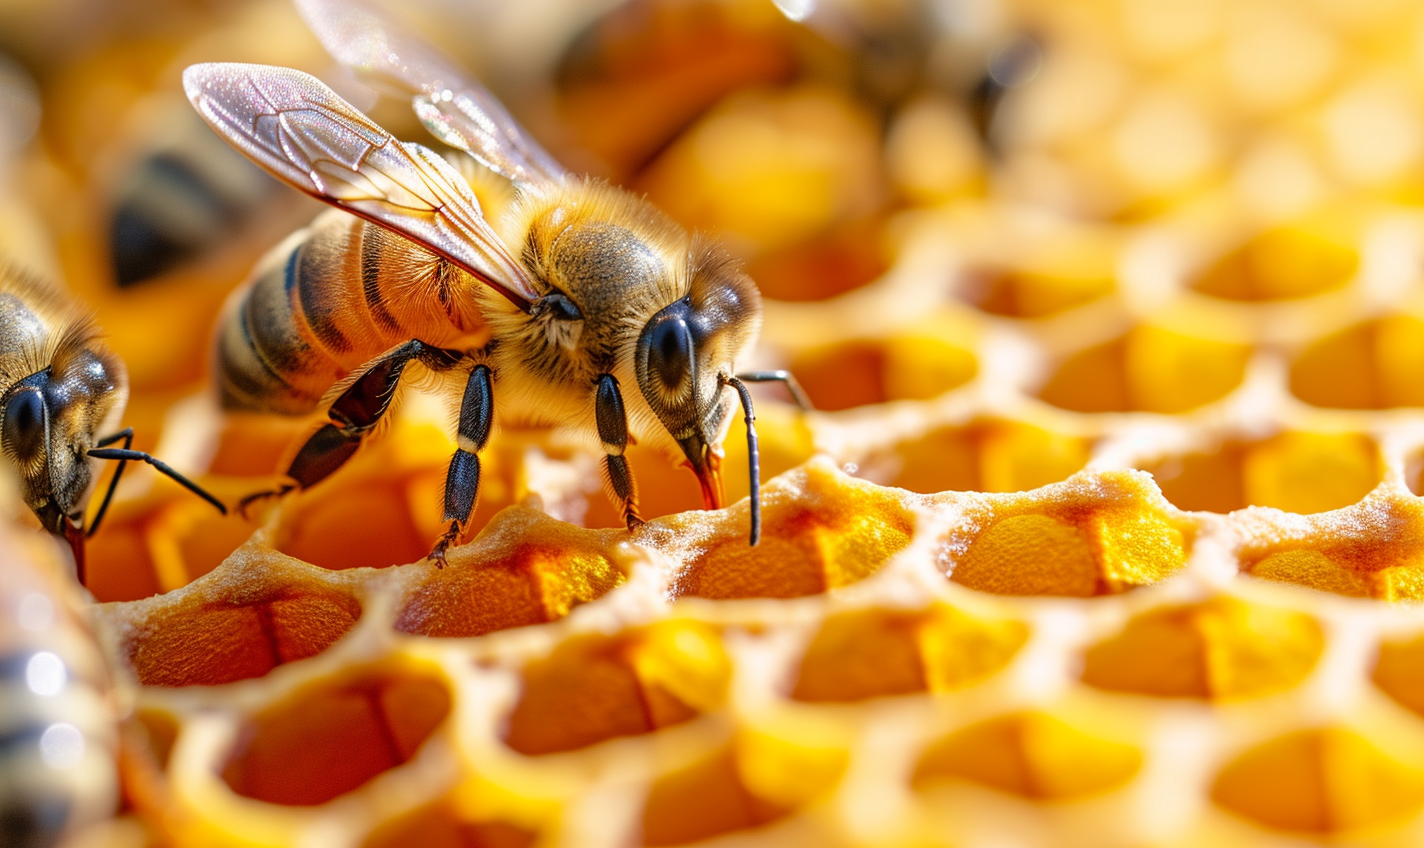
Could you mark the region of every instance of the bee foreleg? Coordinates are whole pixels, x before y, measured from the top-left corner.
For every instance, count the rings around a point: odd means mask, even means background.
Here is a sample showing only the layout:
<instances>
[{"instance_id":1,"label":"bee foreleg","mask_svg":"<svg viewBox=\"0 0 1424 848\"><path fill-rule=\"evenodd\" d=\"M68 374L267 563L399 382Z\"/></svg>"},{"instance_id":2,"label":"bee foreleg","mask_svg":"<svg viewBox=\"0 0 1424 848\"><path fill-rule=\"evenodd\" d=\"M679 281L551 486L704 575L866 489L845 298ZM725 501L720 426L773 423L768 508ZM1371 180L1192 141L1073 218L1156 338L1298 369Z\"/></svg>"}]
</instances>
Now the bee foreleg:
<instances>
[{"instance_id":1,"label":"bee foreleg","mask_svg":"<svg viewBox=\"0 0 1424 848\"><path fill-rule=\"evenodd\" d=\"M794 401L803 411L813 409L812 403L794 376L787 370L773 370L771 371L757 371L740 373L735 376L740 380L746 382L779 382L784 384Z\"/></svg>"},{"instance_id":2,"label":"bee foreleg","mask_svg":"<svg viewBox=\"0 0 1424 848\"><path fill-rule=\"evenodd\" d=\"M462 398L457 429L457 450L452 457L446 479L444 501L444 520L449 523L447 530L437 542L428 558L438 567L444 567L447 549L460 538L477 500L481 468L478 454L487 444L493 421L492 374L488 365L478 364L472 370Z\"/></svg>"},{"instance_id":3,"label":"bee foreleg","mask_svg":"<svg viewBox=\"0 0 1424 848\"><path fill-rule=\"evenodd\" d=\"M734 377L720 377L720 383L731 387L738 393L744 412L744 420L747 436L749 479L750 529L749 546L758 546L761 531L760 472L759 444L755 426L755 415L750 393L742 381L747 378L741 375Z\"/></svg>"},{"instance_id":4,"label":"bee foreleg","mask_svg":"<svg viewBox=\"0 0 1424 848\"><path fill-rule=\"evenodd\" d=\"M638 514L635 483L624 453L629 440L626 415L617 380L612 375L604 374L598 377L595 405L595 416L599 435L605 454L605 483L612 498L622 511L629 531L644 523Z\"/></svg>"}]
</instances>

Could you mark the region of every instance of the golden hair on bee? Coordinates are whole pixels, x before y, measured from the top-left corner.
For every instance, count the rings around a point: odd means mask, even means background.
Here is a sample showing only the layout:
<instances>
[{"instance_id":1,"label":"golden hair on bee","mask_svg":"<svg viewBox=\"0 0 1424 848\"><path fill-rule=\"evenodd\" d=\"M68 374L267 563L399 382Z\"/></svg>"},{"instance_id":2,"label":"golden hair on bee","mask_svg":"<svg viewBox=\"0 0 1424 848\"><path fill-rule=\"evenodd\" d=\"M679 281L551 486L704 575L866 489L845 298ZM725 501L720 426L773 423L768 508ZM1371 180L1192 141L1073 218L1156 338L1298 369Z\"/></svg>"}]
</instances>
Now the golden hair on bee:
<instances>
[{"instance_id":1,"label":"golden hair on bee","mask_svg":"<svg viewBox=\"0 0 1424 848\"><path fill-rule=\"evenodd\" d=\"M303 415L325 410L327 420L296 452L278 489L252 495L243 503L316 485L340 467L381 424L411 362L443 375L457 400L456 450L447 473L444 504L447 529L430 554L437 564L464 532L479 489L481 452L498 420L574 429L603 451L604 487L631 531L643 522L625 449L632 440L651 445L693 470L708 508L722 506L721 444L740 399L748 429L752 545L759 539L759 460L747 381L774 380L795 386L786 372L738 373L735 365L749 355L761 326L761 300L754 284L714 241L689 233L644 200L607 183L570 174L521 129L492 95L450 62L358 3L341 0L298 0L299 9L328 53L382 85L410 92L417 115L434 136L508 183L508 192L489 191L487 182L422 145L397 140L312 76L287 68L233 64L199 64L184 71L184 89L197 110L218 134L278 179L351 215L326 214L266 257L222 318L215 360L221 401L229 409ZM502 201L503 213L487 219L478 196Z\"/></svg>"}]
</instances>

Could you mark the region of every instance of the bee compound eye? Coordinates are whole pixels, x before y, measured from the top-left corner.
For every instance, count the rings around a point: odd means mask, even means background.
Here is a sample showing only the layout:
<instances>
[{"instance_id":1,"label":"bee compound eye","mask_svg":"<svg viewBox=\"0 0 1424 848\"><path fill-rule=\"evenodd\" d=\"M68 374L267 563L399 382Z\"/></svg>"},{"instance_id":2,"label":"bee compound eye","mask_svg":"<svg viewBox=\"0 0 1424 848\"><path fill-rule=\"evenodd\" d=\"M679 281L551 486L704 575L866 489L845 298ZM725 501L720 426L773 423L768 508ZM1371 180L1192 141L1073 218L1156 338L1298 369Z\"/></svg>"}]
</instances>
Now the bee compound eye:
<instances>
[{"instance_id":1,"label":"bee compound eye","mask_svg":"<svg viewBox=\"0 0 1424 848\"><path fill-rule=\"evenodd\" d=\"M38 455L43 450L45 439L45 407L39 389L26 387L17 392L6 402L3 412L3 420L0 424L0 437L7 452L19 459L28 459Z\"/></svg>"},{"instance_id":2,"label":"bee compound eye","mask_svg":"<svg viewBox=\"0 0 1424 848\"><path fill-rule=\"evenodd\" d=\"M676 389L690 376L693 359L693 343L692 334L685 320L680 316L668 316L651 327L648 358L650 368L667 388Z\"/></svg>"}]
</instances>

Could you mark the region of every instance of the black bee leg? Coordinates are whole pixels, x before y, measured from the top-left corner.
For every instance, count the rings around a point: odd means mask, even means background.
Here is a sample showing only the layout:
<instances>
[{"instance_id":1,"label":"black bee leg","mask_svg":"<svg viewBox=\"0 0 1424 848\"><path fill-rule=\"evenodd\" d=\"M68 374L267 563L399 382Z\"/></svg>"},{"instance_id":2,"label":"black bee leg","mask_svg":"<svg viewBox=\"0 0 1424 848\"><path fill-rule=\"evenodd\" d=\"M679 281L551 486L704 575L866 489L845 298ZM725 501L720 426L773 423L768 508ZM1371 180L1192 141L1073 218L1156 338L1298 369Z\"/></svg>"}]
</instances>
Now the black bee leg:
<instances>
[{"instance_id":1,"label":"black bee leg","mask_svg":"<svg viewBox=\"0 0 1424 848\"><path fill-rule=\"evenodd\" d=\"M438 568L446 564L446 550L458 541L473 511L477 499L481 468L478 454L487 444L493 421L492 374L488 366L480 363L472 369L461 403L457 432L458 448L451 460L446 478L444 502L444 520L450 524L428 557Z\"/></svg>"},{"instance_id":2,"label":"black bee leg","mask_svg":"<svg viewBox=\"0 0 1424 848\"><path fill-rule=\"evenodd\" d=\"M334 472L355 453L363 438L376 427L390 406L403 371L410 362L418 360L433 370L446 370L460 362L464 355L412 340L375 361L335 400L328 411L330 422L324 425L303 444L286 472L293 482L271 491L258 493L243 498L239 507L244 511L253 502L313 486Z\"/></svg>"},{"instance_id":3,"label":"black bee leg","mask_svg":"<svg viewBox=\"0 0 1424 848\"><path fill-rule=\"evenodd\" d=\"M622 510L629 531L644 523L638 514L635 482L624 454L629 438L626 415L617 380L611 374L598 376L595 405L596 424L605 454L604 481L611 498Z\"/></svg>"},{"instance_id":4,"label":"black bee leg","mask_svg":"<svg viewBox=\"0 0 1424 848\"><path fill-rule=\"evenodd\" d=\"M779 382L784 384L794 401L803 411L813 409L812 403L794 376L788 371L782 370L744 372L735 376L745 382Z\"/></svg>"},{"instance_id":5,"label":"black bee leg","mask_svg":"<svg viewBox=\"0 0 1424 848\"><path fill-rule=\"evenodd\" d=\"M90 524L86 535L92 536L97 530L105 515L116 490L119 481L127 465L127 460L121 460L116 467L108 487L93 520ZM132 426L106 437L96 440L95 448L104 448L122 440L124 449L131 449L134 433Z\"/></svg>"},{"instance_id":6,"label":"black bee leg","mask_svg":"<svg viewBox=\"0 0 1424 848\"><path fill-rule=\"evenodd\" d=\"M759 542L761 530L760 477L759 445L755 427L755 416L750 393L743 381L745 376L736 377L720 377L720 384L732 386L738 393L744 412L747 437L749 473L750 531L750 546L756 546Z\"/></svg>"}]
</instances>

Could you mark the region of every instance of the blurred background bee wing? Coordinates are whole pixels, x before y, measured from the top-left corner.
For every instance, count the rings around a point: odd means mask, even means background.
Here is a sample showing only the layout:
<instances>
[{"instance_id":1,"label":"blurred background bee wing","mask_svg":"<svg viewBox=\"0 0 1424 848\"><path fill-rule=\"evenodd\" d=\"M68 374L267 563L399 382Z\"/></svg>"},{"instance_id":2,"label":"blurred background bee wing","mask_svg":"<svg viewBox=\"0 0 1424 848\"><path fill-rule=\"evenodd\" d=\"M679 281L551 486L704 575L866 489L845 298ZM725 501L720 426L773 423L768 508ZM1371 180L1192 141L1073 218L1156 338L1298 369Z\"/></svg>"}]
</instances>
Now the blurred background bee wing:
<instances>
[{"instance_id":1,"label":"blurred background bee wing","mask_svg":"<svg viewBox=\"0 0 1424 848\"><path fill-rule=\"evenodd\" d=\"M425 127L441 141L466 152L488 168L516 183L563 182L568 172L534 140L530 138L495 97L434 48L360 4L343 0L296 0L299 11L327 51L341 63L367 77L414 93L414 108Z\"/></svg>"},{"instance_id":2,"label":"blurred background bee wing","mask_svg":"<svg viewBox=\"0 0 1424 848\"><path fill-rule=\"evenodd\" d=\"M419 242L490 285L525 310L539 296L526 275L482 216L478 202L464 179L438 155L421 145L400 142L312 76L288 68L240 64L203 64L191 66L183 73L185 92L205 121L231 144L276 177L313 196Z\"/></svg>"}]
</instances>

